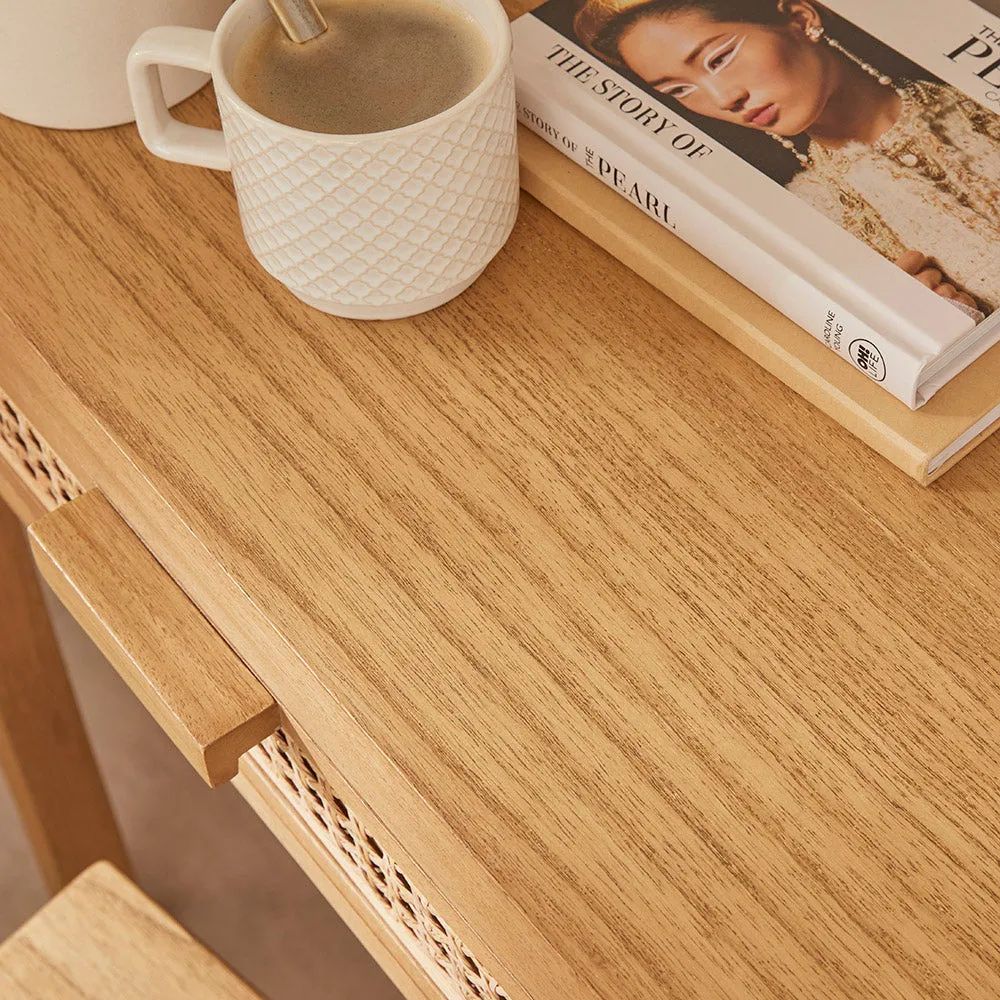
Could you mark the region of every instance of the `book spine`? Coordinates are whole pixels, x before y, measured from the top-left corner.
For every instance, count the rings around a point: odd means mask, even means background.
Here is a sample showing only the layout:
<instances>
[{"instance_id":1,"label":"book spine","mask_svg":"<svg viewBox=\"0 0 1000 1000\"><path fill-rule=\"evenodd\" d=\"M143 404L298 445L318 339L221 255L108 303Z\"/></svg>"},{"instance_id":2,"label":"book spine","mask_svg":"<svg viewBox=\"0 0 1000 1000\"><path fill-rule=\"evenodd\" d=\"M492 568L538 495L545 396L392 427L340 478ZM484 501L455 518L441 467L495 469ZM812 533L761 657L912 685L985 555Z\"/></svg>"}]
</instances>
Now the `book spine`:
<instances>
[{"instance_id":1,"label":"book spine","mask_svg":"<svg viewBox=\"0 0 1000 1000\"><path fill-rule=\"evenodd\" d=\"M618 146L553 96L540 96L519 71L517 108L519 121L717 265L914 410L924 402L918 396L921 363L784 265L688 196L667 179Z\"/></svg>"}]
</instances>

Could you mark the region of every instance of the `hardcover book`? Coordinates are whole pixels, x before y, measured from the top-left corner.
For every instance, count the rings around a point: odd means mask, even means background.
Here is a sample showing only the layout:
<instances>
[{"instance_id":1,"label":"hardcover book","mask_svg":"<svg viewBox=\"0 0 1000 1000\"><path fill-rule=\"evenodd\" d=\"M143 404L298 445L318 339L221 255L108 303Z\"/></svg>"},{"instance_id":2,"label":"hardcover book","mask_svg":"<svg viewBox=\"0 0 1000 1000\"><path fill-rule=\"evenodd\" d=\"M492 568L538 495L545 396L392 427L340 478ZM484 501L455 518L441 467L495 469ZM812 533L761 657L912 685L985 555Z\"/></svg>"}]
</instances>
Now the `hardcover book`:
<instances>
[{"instance_id":1,"label":"hardcover book","mask_svg":"<svg viewBox=\"0 0 1000 1000\"><path fill-rule=\"evenodd\" d=\"M880 389L915 410L1000 340L1000 18L968 0L829 0L823 4L800 0L552 0L514 22L519 115L523 124L792 320ZM915 474L926 481L989 429L1000 411L1000 390L995 398L970 405L976 416Z\"/></svg>"}]
</instances>

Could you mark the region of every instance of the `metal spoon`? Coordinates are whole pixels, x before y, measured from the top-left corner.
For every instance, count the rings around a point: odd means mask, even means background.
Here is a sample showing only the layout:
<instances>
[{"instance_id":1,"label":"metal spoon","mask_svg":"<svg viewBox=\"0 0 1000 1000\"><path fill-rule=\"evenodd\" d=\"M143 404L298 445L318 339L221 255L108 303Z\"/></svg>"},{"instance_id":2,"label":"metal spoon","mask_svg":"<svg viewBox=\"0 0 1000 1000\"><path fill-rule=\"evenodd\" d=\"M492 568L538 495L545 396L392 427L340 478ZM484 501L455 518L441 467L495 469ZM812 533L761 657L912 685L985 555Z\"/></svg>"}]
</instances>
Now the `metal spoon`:
<instances>
[{"instance_id":1,"label":"metal spoon","mask_svg":"<svg viewBox=\"0 0 1000 1000\"><path fill-rule=\"evenodd\" d=\"M310 41L326 32L328 28L326 21L313 0L267 0L289 38L294 42L300 44Z\"/></svg>"}]
</instances>

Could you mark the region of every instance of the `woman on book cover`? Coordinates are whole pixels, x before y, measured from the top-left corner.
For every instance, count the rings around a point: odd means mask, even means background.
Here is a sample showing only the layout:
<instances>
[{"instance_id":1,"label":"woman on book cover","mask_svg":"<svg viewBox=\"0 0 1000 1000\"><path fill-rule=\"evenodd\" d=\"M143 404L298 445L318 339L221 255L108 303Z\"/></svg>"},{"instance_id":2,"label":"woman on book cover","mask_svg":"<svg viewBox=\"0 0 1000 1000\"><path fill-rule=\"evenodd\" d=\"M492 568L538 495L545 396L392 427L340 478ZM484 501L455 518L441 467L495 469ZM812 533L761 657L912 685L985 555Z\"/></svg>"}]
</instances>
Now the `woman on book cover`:
<instances>
[{"instance_id":1,"label":"woman on book cover","mask_svg":"<svg viewBox=\"0 0 1000 1000\"><path fill-rule=\"evenodd\" d=\"M786 187L977 320L1000 305L1000 118L957 89L931 77L880 42L809 0L585 0L575 17L574 30L581 42L606 62L626 69L692 113L767 133L798 159L801 168ZM902 62L912 71L908 77L889 75ZM872 56L858 56L860 41Z\"/></svg>"}]
</instances>

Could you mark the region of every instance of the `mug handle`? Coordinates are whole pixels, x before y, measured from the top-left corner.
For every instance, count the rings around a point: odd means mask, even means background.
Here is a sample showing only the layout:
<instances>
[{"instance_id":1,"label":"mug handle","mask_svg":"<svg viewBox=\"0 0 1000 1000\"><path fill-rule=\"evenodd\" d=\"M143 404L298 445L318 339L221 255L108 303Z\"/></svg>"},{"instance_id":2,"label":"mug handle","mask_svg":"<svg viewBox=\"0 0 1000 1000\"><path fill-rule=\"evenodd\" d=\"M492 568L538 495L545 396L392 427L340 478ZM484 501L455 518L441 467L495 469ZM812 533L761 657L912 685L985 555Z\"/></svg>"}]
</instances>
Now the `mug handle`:
<instances>
[{"instance_id":1,"label":"mug handle","mask_svg":"<svg viewBox=\"0 0 1000 1000\"><path fill-rule=\"evenodd\" d=\"M189 27L154 27L144 32L132 47L127 59L127 74L130 93L140 137L149 150L159 157L175 162L221 170L230 170L230 161L222 130L192 126L180 122L169 113L158 68L160 64L210 73L213 31Z\"/></svg>"}]
</instances>

